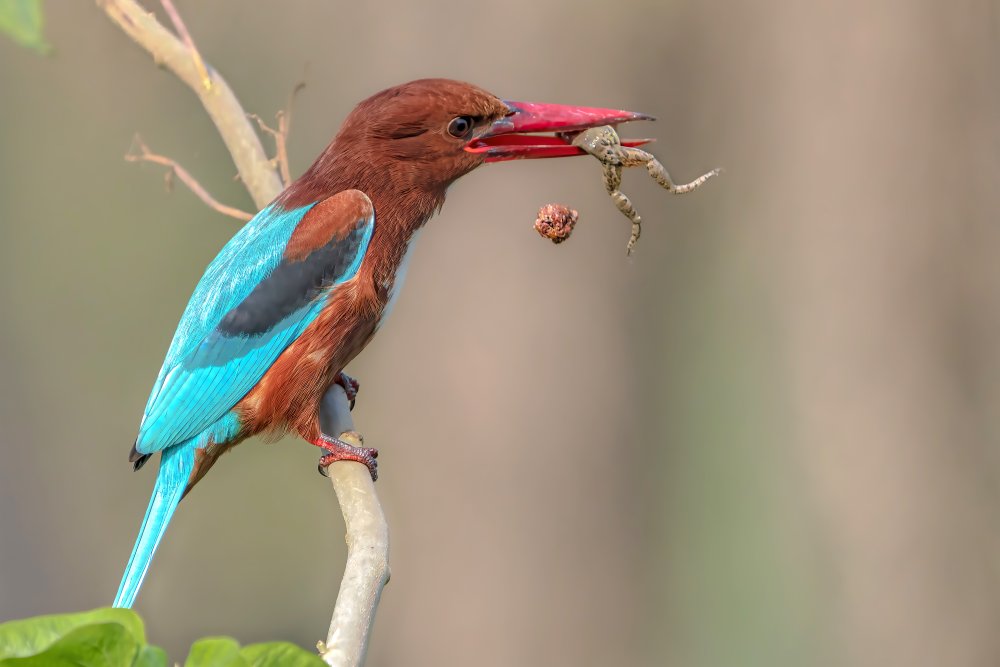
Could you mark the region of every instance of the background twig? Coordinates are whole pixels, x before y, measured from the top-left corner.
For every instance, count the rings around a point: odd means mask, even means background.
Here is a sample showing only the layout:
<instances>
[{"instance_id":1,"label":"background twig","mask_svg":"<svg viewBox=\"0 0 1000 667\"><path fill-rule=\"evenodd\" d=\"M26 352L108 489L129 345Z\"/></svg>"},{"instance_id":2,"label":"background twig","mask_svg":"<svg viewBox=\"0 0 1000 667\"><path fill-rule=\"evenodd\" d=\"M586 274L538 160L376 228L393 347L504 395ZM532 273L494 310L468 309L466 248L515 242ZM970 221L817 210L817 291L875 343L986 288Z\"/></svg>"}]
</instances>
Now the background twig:
<instances>
[{"instance_id":1,"label":"background twig","mask_svg":"<svg viewBox=\"0 0 1000 667\"><path fill-rule=\"evenodd\" d=\"M176 8L171 0L161 0L161 4L171 20L178 35L189 50L197 68L202 80L202 84L206 90L210 90L212 83L203 60L185 24Z\"/></svg>"},{"instance_id":2,"label":"background twig","mask_svg":"<svg viewBox=\"0 0 1000 667\"><path fill-rule=\"evenodd\" d=\"M268 159L261 143L242 107L224 79L206 63L202 63L211 84L205 87L198 64L199 58L179 39L160 24L154 15L132 0L97 0L98 4L125 33L152 55L156 63L169 69L196 93L219 132L233 159L242 180L258 208L263 208L281 191L282 185L277 172Z\"/></svg>"},{"instance_id":3,"label":"background twig","mask_svg":"<svg viewBox=\"0 0 1000 667\"><path fill-rule=\"evenodd\" d=\"M183 167L173 159L152 152L137 133L132 141L134 145L138 150L138 154L131 151L124 156L126 161L135 162L149 162L166 166L170 169L167 175L174 174L206 205L224 215L248 222L254 215L241 210L221 203L217 200Z\"/></svg>"},{"instance_id":4,"label":"background twig","mask_svg":"<svg viewBox=\"0 0 1000 667\"><path fill-rule=\"evenodd\" d=\"M249 114L250 118L256 121L260 129L273 137L275 144L275 157L272 163L278 168L282 181L286 186L291 180L289 162L287 151L287 140L290 130L293 104L296 96L305 86L305 82L299 82L290 94L285 110L277 111L276 118L279 127L275 129L266 124L258 114Z\"/></svg>"}]
</instances>

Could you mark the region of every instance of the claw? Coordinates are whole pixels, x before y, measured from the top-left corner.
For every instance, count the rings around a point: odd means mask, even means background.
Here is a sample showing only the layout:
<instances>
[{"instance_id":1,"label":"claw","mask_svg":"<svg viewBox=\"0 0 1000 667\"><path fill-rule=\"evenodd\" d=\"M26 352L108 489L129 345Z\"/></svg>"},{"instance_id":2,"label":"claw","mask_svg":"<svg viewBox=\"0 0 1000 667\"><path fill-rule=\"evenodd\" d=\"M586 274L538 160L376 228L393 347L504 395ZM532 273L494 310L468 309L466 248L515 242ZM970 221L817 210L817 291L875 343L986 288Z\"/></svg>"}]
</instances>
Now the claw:
<instances>
[{"instance_id":1,"label":"claw","mask_svg":"<svg viewBox=\"0 0 1000 667\"><path fill-rule=\"evenodd\" d=\"M342 386L349 401L351 410L353 411L358 393L360 388L360 384L357 380L343 372L341 372L335 382L341 386Z\"/></svg>"},{"instance_id":2,"label":"claw","mask_svg":"<svg viewBox=\"0 0 1000 667\"><path fill-rule=\"evenodd\" d=\"M363 464L368 468L373 482L377 480L377 458L379 454L378 450L373 448L356 447L336 438L322 436L319 440L313 443L322 448L327 453L320 458L318 466L319 471L325 478L329 476L327 468L334 462L344 460L355 461Z\"/></svg>"}]
</instances>

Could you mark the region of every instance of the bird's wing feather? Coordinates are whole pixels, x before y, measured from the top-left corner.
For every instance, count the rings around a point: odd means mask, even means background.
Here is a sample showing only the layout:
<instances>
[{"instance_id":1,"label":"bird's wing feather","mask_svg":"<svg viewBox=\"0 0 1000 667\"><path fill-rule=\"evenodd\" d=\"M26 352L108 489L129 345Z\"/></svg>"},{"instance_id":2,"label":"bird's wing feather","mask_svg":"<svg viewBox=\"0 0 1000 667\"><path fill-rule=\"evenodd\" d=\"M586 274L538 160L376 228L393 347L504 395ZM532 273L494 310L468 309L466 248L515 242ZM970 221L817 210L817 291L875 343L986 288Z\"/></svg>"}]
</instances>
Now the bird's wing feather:
<instances>
[{"instance_id":1,"label":"bird's wing feather","mask_svg":"<svg viewBox=\"0 0 1000 667\"><path fill-rule=\"evenodd\" d=\"M222 249L197 286L181 320L146 407L135 450L146 455L194 437L225 415L251 390L280 355L320 313L330 290L356 276L374 230L374 211L369 198L358 190L347 190L313 205L287 211L275 204L261 211Z\"/></svg>"}]
</instances>

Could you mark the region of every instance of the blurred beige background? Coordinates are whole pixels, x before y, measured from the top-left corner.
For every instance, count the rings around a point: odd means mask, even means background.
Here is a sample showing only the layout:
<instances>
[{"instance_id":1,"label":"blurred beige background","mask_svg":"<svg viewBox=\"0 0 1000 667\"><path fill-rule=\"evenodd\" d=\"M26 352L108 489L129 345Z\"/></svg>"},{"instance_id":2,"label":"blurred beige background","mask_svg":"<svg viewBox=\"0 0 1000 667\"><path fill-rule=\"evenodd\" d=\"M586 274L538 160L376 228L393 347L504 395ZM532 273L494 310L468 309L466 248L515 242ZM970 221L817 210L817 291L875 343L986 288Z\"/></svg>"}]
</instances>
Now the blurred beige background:
<instances>
[{"instance_id":1,"label":"blurred beige background","mask_svg":"<svg viewBox=\"0 0 1000 667\"><path fill-rule=\"evenodd\" d=\"M584 159L491 165L461 180L422 240L391 323L350 369L364 385L354 419L382 455L379 488L391 525L393 578L384 595L370 652L370 665L986 666L1000 663L1000 353L1000 186L1000 8L996 1L657 2L347 3L211 1L178 5L206 58L225 75L248 110L271 118L298 79L308 81L295 110L290 150L296 174L321 150L355 102L388 85L429 75L467 79L511 99L622 107L656 114L660 121L632 130L660 138L653 150L679 180L722 165L727 171L694 195L670 198L640 172L626 174L625 187L647 222L635 257L624 257L628 226L602 192L598 164ZM192 93L129 41L90 3L47 3L47 37L57 50L45 59L0 38L0 462L0 620L110 604L152 486L154 466L132 475L126 459L145 400L179 315L205 265L237 227L181 189L165 194L161 169L122 161L135 130L155 149L178 159L224 202L249 208L224 148ZM230 634L245 642L284 638L308 647L325 634L343 563L342 525L329 485L315 473L315 449L289 438L276 445L244 444L181 505L138 602L151 638L179 661L199 635ZM583 218L571 242L554 247L530 229L537 208L550 200L572 204Z\"/></svg>"}]
</instances>

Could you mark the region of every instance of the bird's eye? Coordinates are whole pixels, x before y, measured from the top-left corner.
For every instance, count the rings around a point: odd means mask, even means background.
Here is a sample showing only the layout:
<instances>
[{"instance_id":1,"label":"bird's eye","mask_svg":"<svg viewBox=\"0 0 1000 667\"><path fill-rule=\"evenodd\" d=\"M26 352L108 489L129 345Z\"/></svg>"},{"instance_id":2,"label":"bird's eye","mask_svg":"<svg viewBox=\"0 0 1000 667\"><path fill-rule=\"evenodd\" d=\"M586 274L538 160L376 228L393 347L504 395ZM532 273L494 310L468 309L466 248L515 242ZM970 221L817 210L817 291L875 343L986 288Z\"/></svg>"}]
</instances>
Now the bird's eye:
<instances>
[{"instance_id":1,"label":"bird's eye","mask_svg":"<svg viewBox=\"0 0 1000 667\"><path fill-rule=\"evenodd\" d=\"M448 133L457 138L465 137L473 127L473 118L468 116L460 116L451 120L448 125L447 128Z\"/></svg>"}]
</instances>

